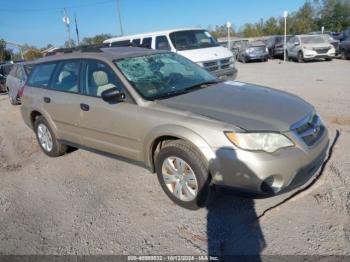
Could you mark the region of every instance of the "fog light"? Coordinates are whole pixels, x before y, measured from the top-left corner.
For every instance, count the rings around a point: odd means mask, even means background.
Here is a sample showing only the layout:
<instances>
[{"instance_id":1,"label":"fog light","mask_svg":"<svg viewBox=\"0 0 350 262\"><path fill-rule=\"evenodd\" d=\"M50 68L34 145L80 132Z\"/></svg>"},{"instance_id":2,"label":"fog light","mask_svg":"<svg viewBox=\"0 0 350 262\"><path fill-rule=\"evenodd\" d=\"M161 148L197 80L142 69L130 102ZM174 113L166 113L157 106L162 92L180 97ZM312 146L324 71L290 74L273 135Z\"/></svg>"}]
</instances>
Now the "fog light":
<instances>
[{"instance_id":1,"label":"fog light","mask_svg":"<svg viewBox=\"0 0 350 262\"><path fill-rule=\"evenodd\" d=\"M283 180L280 176L274 175L268 177L262 182L261 187L261 191L265 193L278 193L282 188L283 184Z\"/></svg>"}]
</instances>

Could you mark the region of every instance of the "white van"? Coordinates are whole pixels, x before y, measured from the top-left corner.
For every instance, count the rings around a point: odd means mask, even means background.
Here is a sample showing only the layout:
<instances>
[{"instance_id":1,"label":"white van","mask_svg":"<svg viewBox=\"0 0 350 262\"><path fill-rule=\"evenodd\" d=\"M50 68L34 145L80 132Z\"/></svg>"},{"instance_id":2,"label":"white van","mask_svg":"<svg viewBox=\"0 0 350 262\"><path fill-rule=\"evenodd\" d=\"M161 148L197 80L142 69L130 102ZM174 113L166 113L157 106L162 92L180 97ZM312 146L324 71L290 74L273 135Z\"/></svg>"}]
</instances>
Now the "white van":
<instances>
[{"instance_id":1,"label":"white van","mask_svg":"<svg viewBox=\"0 0 350 262\"><path fill-rule=\"evenodd\" d=\"M206 30L195 28L193 29L178 29L148 33L119 37L108 39L103 42L105 46L119 47L126 46L130 46L148 48L166 50L172 51L182 55L208 70L221 78L225 78L234 79L237 74L237 70L235 67L235 60L232 52L217 43L217 42Z\"/></svg>"}]
</instances>

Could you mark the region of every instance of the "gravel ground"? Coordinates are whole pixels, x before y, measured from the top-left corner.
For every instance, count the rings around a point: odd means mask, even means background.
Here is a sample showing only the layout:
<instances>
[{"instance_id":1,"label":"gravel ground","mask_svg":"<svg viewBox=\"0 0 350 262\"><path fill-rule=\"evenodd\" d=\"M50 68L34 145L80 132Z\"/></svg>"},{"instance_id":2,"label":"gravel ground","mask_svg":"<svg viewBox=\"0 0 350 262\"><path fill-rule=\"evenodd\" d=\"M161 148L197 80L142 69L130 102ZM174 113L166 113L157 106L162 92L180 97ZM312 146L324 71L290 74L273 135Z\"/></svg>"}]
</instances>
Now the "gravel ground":
<instances>
[{"instance_id":1,"label":"gravel ground","mask_svg":"<svg viewBox=\"0 0 350 262\"><path fill-rule=\"evenodd\" d=\"M336 130L340 130L340 136L333 149L333 153L319 179L308 189L289 199L293 192L269 199L246 199L230 193L220 193L214 205L198 211L189 211L176 206L165 195L158 184L156 176L137 166L80 150L56 159L48 158L40 151L32 131L25 126L20 115L19 106L14 107L9 104L7 96L0 96L0 254L184 254L214 254L219 255L238 254L287 255L350 255L350 196L349 189L350 157L350 62L338 60L330 62L312 62L301 64L289 62L284 64L275 59L266 63L237 64L239 71L237 80L269 86L297 94L313 104L322 116L330 132L331 139L335 138ZM278 207L272 207L282 202Z\"/></svg>"}]
</instances>

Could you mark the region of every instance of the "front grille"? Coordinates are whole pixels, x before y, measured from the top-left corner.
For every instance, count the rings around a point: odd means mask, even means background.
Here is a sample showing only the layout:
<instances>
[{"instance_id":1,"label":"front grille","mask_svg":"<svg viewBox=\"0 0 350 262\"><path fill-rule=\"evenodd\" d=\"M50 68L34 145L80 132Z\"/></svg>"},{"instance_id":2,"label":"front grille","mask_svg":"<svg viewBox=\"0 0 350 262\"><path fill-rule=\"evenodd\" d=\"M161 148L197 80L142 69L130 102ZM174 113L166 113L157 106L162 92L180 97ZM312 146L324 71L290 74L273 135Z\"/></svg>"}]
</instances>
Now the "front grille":
<instances>
[{"instance_id":1,"label":"front grille","mask_svg":"<svg viewBox=\"0 0 350 262\"><path fill-rule=\"evenodd\" d=\"M329 50L329 48L314 48L315 51L319 54L324 54L328 52Z\"/></svg>"},{"instance_id":2,"label":"front grille","mask_svg":"<svg viewBox=\"0 0 350 262\"><path fill-rule=\"evenodd\" d=\"M313 114L302 120L296 124L292 126L292 130L294 130L297 135L304 141L306 145L311 146L318 141L319 138L322 137L323 133L325 132L325 128L322 124L317 114L313 113Z\"/></svg>"},{"instance_id":3,"label":"front grille","mask_svg":"<svg viewBox=\"0 0 350 262\"><path fill-rule=\"evenodd\" d=\"M230 59L220 59L222 60L208 61L203 63L204 68L209 71L212 72L214 72L220 70L229 68L230 66L233 62L230 61Z\"/></svg>"}]
</instances>

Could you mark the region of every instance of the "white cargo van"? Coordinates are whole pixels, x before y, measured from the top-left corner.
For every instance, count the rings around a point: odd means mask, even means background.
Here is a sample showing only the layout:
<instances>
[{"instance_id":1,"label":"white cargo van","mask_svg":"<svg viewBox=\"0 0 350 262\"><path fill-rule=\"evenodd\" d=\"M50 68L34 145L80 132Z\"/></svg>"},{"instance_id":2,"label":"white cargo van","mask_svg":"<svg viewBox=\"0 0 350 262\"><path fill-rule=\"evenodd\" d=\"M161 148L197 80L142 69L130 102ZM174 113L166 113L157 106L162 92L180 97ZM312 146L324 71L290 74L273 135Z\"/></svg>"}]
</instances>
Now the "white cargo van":
<instances>
[{"instance_id":1,"label":"white cargo van","mask_svg":"<svg viewBox=\"0 0 350 262\"><path fill-rule=\"evenodd\" d=\"M162 31L119 37L108 39L103 42L105 46L121 47L122 46L131 46L148 48L166 50L172 51L182 55L208 70L221 78L225 78L234 79L237 74L237 70L235 67L235 60L232 52L217 43L217 42L206 30L195 28L193 29L178 29Z\"/></svg>"}]
</instances>

